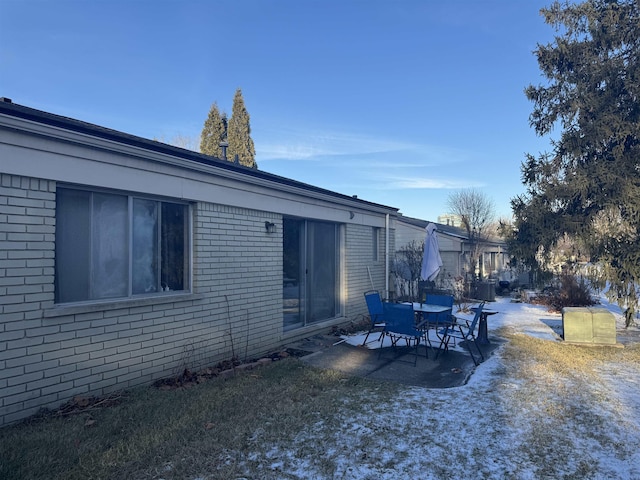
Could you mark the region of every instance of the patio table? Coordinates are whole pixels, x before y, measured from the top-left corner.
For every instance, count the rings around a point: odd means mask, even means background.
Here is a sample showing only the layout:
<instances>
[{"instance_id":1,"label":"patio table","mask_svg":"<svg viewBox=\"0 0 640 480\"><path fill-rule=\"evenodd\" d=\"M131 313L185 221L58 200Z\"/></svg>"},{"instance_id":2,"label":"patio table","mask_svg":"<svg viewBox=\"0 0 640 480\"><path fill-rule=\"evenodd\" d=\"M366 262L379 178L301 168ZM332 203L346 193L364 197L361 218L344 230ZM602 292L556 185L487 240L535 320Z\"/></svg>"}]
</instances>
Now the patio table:
<instances>
[{"instance_id":1,"label":"patio table","mask_svg":"<svg viewBox=\"0 0 640 480\"><path fill-rule=\"evenodd\" d=\"M418 302L413 302L412 304L415 312L428 313L426 314L435 313L442 313L452 309L451 307L439 305L422 303Z\"/></svg>"},{"instance_id":2,"label":"patio table","mask_svg":"<svg viewBox=\"0 0 640 480\"><path fill-rule=\"evenodd\" d=\"M424 333L426 341L431 348L433 348L429 335L429 330L431 329L435 330L440 342L440 348L444 343L443 339L438 335L437 328L450 325L451 323L445 325L443 322L431 321L432 315L448 312L452 311L452 307L444 306L443 305L429 304L417 302L413 302L413 308L417 315L418 316L416 328L422 330Z\"/></svg>"},{"instance_id":3,"label":"patio table","mask_svg":"<svg viewBox=\"0 0 640 480\"><path fill-rule=\"evenodd\" d=\"M488 316L496 314L500 312L493 310L487 310L483 309L481 313L480 318L478 324L478 330L477 343L485 345L491 344L488 337ZM475 311L475 307L470 309Z\"/></svg>"}]
</instances>

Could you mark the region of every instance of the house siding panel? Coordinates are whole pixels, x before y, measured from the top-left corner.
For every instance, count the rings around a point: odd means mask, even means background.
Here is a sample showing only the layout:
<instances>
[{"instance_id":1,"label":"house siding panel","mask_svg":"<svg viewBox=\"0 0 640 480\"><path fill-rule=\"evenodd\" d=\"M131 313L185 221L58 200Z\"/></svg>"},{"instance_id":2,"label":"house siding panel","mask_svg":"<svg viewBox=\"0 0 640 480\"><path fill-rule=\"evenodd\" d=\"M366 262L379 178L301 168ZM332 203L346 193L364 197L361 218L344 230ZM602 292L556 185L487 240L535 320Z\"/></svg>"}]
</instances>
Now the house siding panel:
<instances>
[{"instance_id":1,"label":"house siding panel","mask_svg":"<svg viewBox=\"0 0 640 480\"><path fill-rule=\"evenodd\" d=\"M126 139L101 138L99 130L93 134L49 125L46 120L25 120L16 112L22 108L0 103L0 147L3 159L0 175L0 401L0 426L36 413L41 407L55 408L76 395L104 395L179 373L185 368L194 369L233 357L249 361L297 337L312 335L346 320L356 320L367 313L362 293L370 288L370 273L376 289L385 290L385 216L395 216L395 210L260 172L248 172L239 167L225 168L208 159L194 158L184 151L164 151L165 147L155 143L152 148L128 144ZM60 182L94 188L127 190L131 193L177 199L191 205L191 291L147 298L69 305L55 305L56 192ZM341 316L284 333L282 305L282 219L284 215L338 223L342 228ZM380 230L378 260L374 262L372 228ZM266 221L276 224L274 233L265 232ZM393 251L393 231L389 251Z\"/></svg>"},{"instance_id":2,"label":"house siding panel","mask_svg":"<svg viewBox=\"0 0 640 480\"><path fill-rule=\"evenodd\" d=\"M104 395L112 391L150 382L158 378L176 374L185 368L196 368L231 358L247 359L277 347L282 339L282 261L281 246L282 219L274 214L200 202L193 207L193 290L197 298L167 303L166 297L161 303L115 309L111 307L68 315L45 316L42 312L53 307L55 211L56 183L2 174L3 201L0 205L0 232L3 236L0 264L3 293L0 304L3 319L0 327L0 361L4 362L0 377L4 387L0 407L0 426L37 412L40 407L55 407L79 394ZM277 224L276 233L266 234L264 224L267 220ZM28 312L35 312L29 320Z\"/></svg>"},{"instance_id":3,"label":"house siding panel","mask_svg":"<svg viewBox=\"0 0 640 480\"><path fill-rule=\"evenodd\" d=\"M346 313L348 318L353 321L357 321L367 314L367 310L363 293L373 288L381 292L386 298L385 285L385 271L386 267L383 253L378 254L379 261L373 261L373 239L371 226L347 224L345 248L346 252L345 269L347 275L346 282L346 289L349 294L346 303ZM379 248L382 252L386 251L384 230L380 228ZM392 242L394 237L392 229L390 237ZM392 244L389 251L393 251L393 244Z\"/></svg>"},{"instance_id":4,"label":"house siding panel","mask_svg":"<svg viewBox=\"0 0 640 480\"><path fill-rule=\"evenodd\" d=\"M43 337L59 333L58 327L44 324L39 313L53 304L52 274L54 245L53 241L55 209L55 182L32 179L5 174L0 174L0 314L2 320L0 330L0 357L6 360L0 372L0 377L5 379L0 400L0 425L24 416L25 404L41 396L40 388L30 388L28 384L35 384L44 378L44 370L33 366L44 365L44 369L57 366L55 362L43 362L43 353L59 345L59 337L48 345ZM35 413L38 407L32 407L27 413ZM27 312L38 312L31 317Z\"/></svg>"}]
</instances>

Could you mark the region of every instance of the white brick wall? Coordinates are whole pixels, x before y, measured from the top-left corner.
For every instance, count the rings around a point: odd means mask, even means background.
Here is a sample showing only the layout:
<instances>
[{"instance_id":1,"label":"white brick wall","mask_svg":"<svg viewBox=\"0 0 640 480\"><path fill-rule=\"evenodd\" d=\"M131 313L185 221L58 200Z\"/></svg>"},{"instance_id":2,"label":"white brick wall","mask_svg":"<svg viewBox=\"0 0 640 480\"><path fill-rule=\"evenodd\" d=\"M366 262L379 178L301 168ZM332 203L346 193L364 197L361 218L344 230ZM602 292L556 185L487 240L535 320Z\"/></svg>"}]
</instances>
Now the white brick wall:
<instances>
[{"instance_id":1,"label":"white brick wall","mask_svg":"<svg viewBox=\"0 0 640 480\"><path fill-rule=\"evenodd\" d=\"M250 359L279 347L297 334L306 336L338 320L283 334L282 301L282 217L276 214L203 202L193 204L193 292L189 294L68 307L54 306L55 202L56 182L1 174L0 179L0 426L35 414L42 407L55 408L76 395L104 395L113 391L150 383L156 379L180 373L183 368L197 368L231 358ZM362 293L370 288L368 266L377 289L384 290L384 229L380 229L378 262L373 260L372 226L347 224L345 228L344 316L349 321L367 313ZM276 224L276 233L265 233L265 220Z\"/></svg>"},{"instance_id":2,"label":"white brick wall","mask_svg":"<svg viewBox=\"0 0 640 480\"><path fill-rule=\"evenodd\" d=\"M55 210L55 183L47 181L0 174L0 317L0 389L2 397L0 401L0 424L24 416L23 411L34 412L41 396L48 400L47 393L42 393L40 385L55 383L50 378L46 378L40 364L51 368L58 367L57 362L48 362L44 357L59 341L60 327L43 325L41 311L53 305ZM54 339L49 343L44 341L45 336ZM28 384L39 385L35 388L27 388Z\"/></svg>"},{"instance_id":3,"label":"white brick wall","mask_svg":"<svg viewBox=\"0 0 640 480\"><path fill-rule=\"evenodd\" d=\"M36 413L40 407L54 408L76 395L103 395L112 391L150 382L161 377L178 373L182 369L214 364L235 355L242 359L250 358L278 347L282 334L282 261L281 246L282 224L280 217L266 213L201 203L194 206L193 295L111 303L105 307L54 309L55 183L2 174L0 178L0 416L0 426ZM266 234L264 224L267 220L278 225L276 233Z\"/></svg>"}]
</instances>

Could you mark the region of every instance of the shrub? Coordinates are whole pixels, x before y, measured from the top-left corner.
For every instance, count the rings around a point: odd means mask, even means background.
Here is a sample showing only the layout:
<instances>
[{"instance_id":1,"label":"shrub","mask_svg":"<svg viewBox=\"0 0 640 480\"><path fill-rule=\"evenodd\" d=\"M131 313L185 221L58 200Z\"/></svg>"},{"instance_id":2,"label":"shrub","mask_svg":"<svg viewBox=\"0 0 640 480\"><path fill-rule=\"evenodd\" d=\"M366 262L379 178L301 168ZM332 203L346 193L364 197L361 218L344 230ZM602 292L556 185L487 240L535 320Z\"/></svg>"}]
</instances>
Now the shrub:
<instances>
[{"instance_id":1,"label":"shrub","mask_svg":"<svg viewBox=\"0 0 640 480\"><path fill-rule=\"evenodd\" d=\"M532 300L532 303L544 305L548 307L551 312L561 312L564 307L577 307L590 306L596 303L593 299L588 284L582 279L578 280L574 275L568 274L562 274L559 280L560 283L558 287L543 290L543 293Z\"/></svg>"}]
</instances>

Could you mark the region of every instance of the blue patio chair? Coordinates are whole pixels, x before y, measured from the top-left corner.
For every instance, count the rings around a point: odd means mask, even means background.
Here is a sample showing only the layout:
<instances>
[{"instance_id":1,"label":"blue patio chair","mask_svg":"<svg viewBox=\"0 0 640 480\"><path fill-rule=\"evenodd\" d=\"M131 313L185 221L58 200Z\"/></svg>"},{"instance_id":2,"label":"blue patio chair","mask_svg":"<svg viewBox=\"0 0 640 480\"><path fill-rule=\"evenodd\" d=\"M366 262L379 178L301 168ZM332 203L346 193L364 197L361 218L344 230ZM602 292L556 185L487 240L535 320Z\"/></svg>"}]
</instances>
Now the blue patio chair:
<instances>
[{"instance_id":1,"label":"blue patio chair","mask_svg":"<svg viewBox=\"0 0 640 480\"><path fill-rule=\"evenodd\" d=\"M380 331L379 341L384 337L384 330L385 324L382 298L377 290L366 291L364 295L369 313L370 323L370 327L362 345L365 346L368 338L371 333L375 331Z\"/></svg>"},{"instance_id":2,"label":"blue patio chair","mask_svg":"<svg viewBox=\"0 0 640 480\"><path fill-rule=\"evenodd\" d=\"M395 349L400 341L404 341L406 347L414 350L414 367L417 363L418 353L418 349L423 333L421 330L416 329L415 315L412 304L403 304L386 302L383 305L385 323L384 334L386 337L390 338L392 347ZM381 348L379 354L379 359L383 349ZM428 351L426 355L428 359Z\"/></svg>"},{"instance_id":3,"label":"blue patio chair","mask_svg":"<svg viewBox=\"0 0 640 480\"><path fill-rule=\"evenodd\" d=\"M425 303L429 304L447 306L453 308L454 301L454 297L451 295L427 294L425 298ZM443 315L442 313L438 315Z\"/></svg>"},{"instance_id":4,"label":"blue patio chair","mask_svg":"<svg viewBox=\"0 0 640 480\"><path fill-rule=\"evenodd\" d=\"M444 350L447 350L450 339L457 339L464 342L476 367L479 363L473 353L471 346L471 344L474 344L482 360L484 361L484 357L476 338L475 332L484 307L484 301L479 306L472 308L475 312L474 318L470 321L457 318L455 319L455 323L448 327L441 329L439 333L443 336L444 342Z\"/></svg>"},{"instance_id":5,"label":"blue patio chair","mask_svg":"<svg viewBox=\"0 0 640 480\"><path fill-rule=\"evenodd\" d=\"M452 320L452 312L454 301L454 297L451 295L445 295L427 294L426 297L425 303L429 304L445 306L450 308L448 311L432 315L432 317L436 323L445 324L450 324Z\"/></svg>"},{"instance_id":6,"label":"blue patio chair","mask_svg":"<svg viewBox=\"0 0 640 480\"><path fill-rule=\"evenodd\" d=\"M435 314L430 314L428 318L430 324L425 331L425 341L431 346L430 340L428 336L429 329L433 329L437 332L444 327L451 326L455 319L452 314L454 299L453 295L430 294L426 294L425 301L426 304L438 305L450 307L449 311ZM439 348L443 348L443 338L440 338L440 343Z\"/></svg>"}]
</instances>

